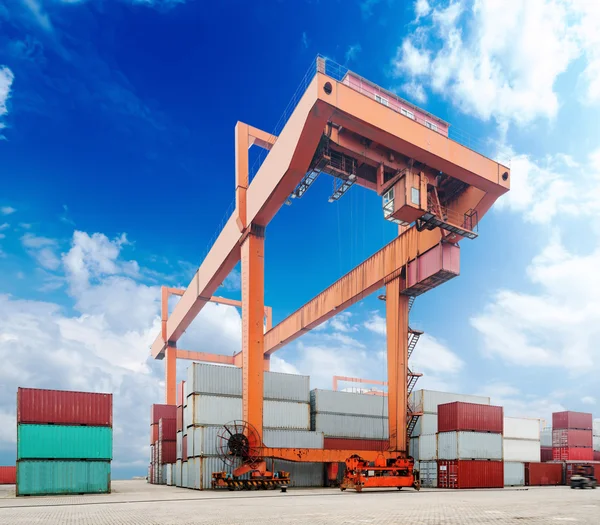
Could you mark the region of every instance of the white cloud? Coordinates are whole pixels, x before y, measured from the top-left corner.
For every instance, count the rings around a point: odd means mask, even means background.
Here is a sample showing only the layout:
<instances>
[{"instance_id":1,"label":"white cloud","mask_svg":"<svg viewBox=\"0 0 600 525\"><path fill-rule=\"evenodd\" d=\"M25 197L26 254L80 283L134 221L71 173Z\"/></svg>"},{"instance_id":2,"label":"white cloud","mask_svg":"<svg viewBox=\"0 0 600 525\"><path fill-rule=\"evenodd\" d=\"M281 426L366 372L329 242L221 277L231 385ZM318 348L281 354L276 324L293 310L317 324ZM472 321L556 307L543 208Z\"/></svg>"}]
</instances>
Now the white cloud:
<instances>
[{"instance_id":1,"label":"white cloud","mask_svg":"<svg viewBox=\"0 0 600 525\"><path fill-rule=\"evenodd\" d=\"M382 335L386 335L386 322L385 318L381 316L378 312L372 312L370 318L364 322L364 327L373 332Z\"/></svg>"},{"instance_id":2,"label":"white cloud","mask_svg":"<svg viewBox=\"0 0 600 525\"><path fill-rule=\"evenodd\" d=\"M16 209L10 206L5 206L0 208L0 213L3 215L9 215L17 211Z\"/></svg>"},{"instance_id":3,"label":"white cloud","mask_svg":"<svg viewBox=\"0 0 600 525\"><path fill-rule=\"evenodd\" d=\"M419 21L412 33L402 41L393 64L397 76L405 80L407 74L411 80L404 85L422 84L449 98L464 112L486 120L494 118L505 127L509 123L526 124L539 117L552 118L557 114L559 104L555 88L556 80L582 55L586 64L583 78L588 101L600 101L600 20L598 3L590 0L509 0L502 2L494 0L468 1L439 1L431 11L420 1L415 4L415 14Z\"/></svg>"},{"instance_id":4,"label":"white cloud","mask_svg":"<svg viewBox=\"0 0 600 525\"><path fill-rule=\"evenodd\" d=\"M270 358L270 370L274 372L278 372L292 374L300 374L300 373L296 366L275 355Z\"/></svg>"},{"instance_id":5,"label":"white cloud","mask_svg":"<svg viewBox=\"0 0 600 525\"><path fill-rule=\"evenodd\" d=\"M358 54L362 49L361 45L358 43L349 46L345 54L345 63L347 64L353 60L355 59Z\"/></svg>"},{"instance_id":6,"label":"white cloud","mask_svg":"<svg viewBox=\"0 0 600 525\"><path fill-rule=\"evenodd\" d=\"M8 113L7 102L10 97L11 87L14 79L14 75L8 67L4 66L0 66L0 131L6 126L2 122L2 118ZM4 138L0 133L0 139Z\"/></svg>"},{"instance_id":7,"label":"white cloud","mask_svg":"<svg viewBox=\"0 0 600 525\"><path fill-rule=\"evenodd\" d=\"M600 266L600 249L597 244L592 250L585 254L572 253L563 246L558 236L555 236L541 253L533 259L527 270L528 280L540 290L528 292L507 290L501 290L492 297L482 313L473 317L470 322L480 332L483 342L482 352L491 358L497 358L514 365L538 367L559 367L579 375L596 374L600 367L600 348L596 343L600 336L600 307L597 300L597 292L600 288L600 276L597 271Z\"/></svg>"},{"instance_id":8,"label":"white cloud","mask_svg":"<svg viewBox=\"0 0 600 525\"><path fill-rule=\"evenodd\" d=\"M596 400L594 397L590 396L585 396L581 398L581 401L583 404L594 405L596 404Z\"/></svg>"},{"instance_id":9,"label":"white cloud","mask_svg":"<svg viewBox=\"0 0 600 525\"><path fill-rule=\"evenodd\" d=\"M58 244L56 240L34 235L30 233L26 233L21 239L23 245L31 255L33 257L37 260L41 267L51 270L57 270L61 263L59 258L54 251L58 248Z\"/></svg>"},{"instance_id":10,"label":"white cloud","mask_svg":"<svg viewBox=\"0 0 600 525\"><path fill-rule=\"evenodd\" d=\"M302 44L305 49L307 49L309 45L308 37L306 32L303 32L302 35Z\"/></svg>"},{"instance_id":11,"label":"white cloud","mask_svg":"<svg viewBox=\"0 0 600 525\"><path fill-rule=\"evenodd\" d=\"M590 154L582 165L567 155L559 154L536 161L526 154L516 155L511 151L503 151L502 155L511 157L511 190L498 201L495 208L499 210L505 209L522 213L527 221L540 224L548 224L557 217L589 215L596 216L600 211L600 149Z\"/></svg>"},{"instance_id":12,"label":"white cloud","mask_svg":"<svg viewBox=\"0 0 600 525\"><path fill-rule=\"evenodd\" d=\"M4 363L0 370L0 450L14 450L15 436L15 413L14 394L18 386L112 392L114 404L114 466L136 466L141 474L148 461L149 405L163 400L163 364L149 359L149 347L160 330L160 289L139 282L139 275L131 270L138 267L137 262L124 259L121 253L126 241L124 236L111 240L104 235L75 232L69 252L62 258L62 267L77 314L68 313L58 304L0 295L0 360ZM198 324L184 335L194 345L193 350L213 352L217 340L219 349L238 350L241 324L236 308L209 304L197 318ZM28 242L37 248L47 246L50 241L29 238Z\"/></svg>"},{"instance_id":13,"label":"white cloud","mask_svg":"<svg viewBox=\"0 0 600 525\"><path fill-rule=\"evenodd\" d=\"M335 331L342 332L354 332L358 330L357 326L351 324L350 321L352 317L352 313L347 311L338 314L329 320L328 321L328 327Z\"/></svg>"},{"instance_id":14,"label":"white cloud","mask_svg":"<svg viewBox=\"0 0 600 525\"><path fill-rule=\"evenodd\" d=\"M402 84L400 89L406 93L411 100L411 101L422 104L427 101L427 96L425 91L422 85L414 81L412 81Z\"/></svg>"},{"instance_id":15,"label":"white cloud","mask_svg":"<svg viewBox=\"0 0 600 525\"><path fill-rule=\"evenodd\" d=\"M4 223L0 225L0 231L2 231L7 229L11 226L10 225L9 223Z\"/></svg>"},{"instance_id":16,"label":"white cloud","mask_svg":"<svg viewBox=\"0 0 600 525\"><path fill-rule=\"evenodd\" d=\"M221 285L225 290L232 291L239 291L241 288L241 274L238 269L234 268L225 279Z\"/></svg>"},{"instance_id":17,"label":"white cloud","mask_svg":"<svg viewBox=\"0 0 600 525\"><path fill-rule=\"evenodd\" d=\"M5 234L1 233L0 234L0 240L5 238L6 236Z\"/></svg>"},{"instance_id":18,"label":"white cloud","mask_svg":"<svg viewBox=\"0 0 600 525\"><path fill-rule=\"evenodd\" d=\"M426 16L431 12L431 8L427 0L416 0L414 9L417 21L422 17Z\"/></svg>"}]
</instances>

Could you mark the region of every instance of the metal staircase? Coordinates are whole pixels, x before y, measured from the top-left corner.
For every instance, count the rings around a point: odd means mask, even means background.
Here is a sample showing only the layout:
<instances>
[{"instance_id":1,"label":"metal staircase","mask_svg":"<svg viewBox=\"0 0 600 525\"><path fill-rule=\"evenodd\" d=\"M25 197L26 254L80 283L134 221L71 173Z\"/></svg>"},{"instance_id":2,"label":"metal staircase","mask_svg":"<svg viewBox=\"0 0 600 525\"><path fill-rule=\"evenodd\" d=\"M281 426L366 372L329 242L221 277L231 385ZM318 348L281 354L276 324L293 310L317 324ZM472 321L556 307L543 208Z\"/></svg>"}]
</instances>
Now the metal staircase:
<instances>
[{"instance_id":1,"label":"metal staircase","mask_svg":"<svg viewBox=\"0 0 600 525\"><path fill-rule=\"evenodd\" d=\"M415 301L415 296L410 296L409 299L408 304L408 308L409 314Z\"/></svg>"},{"instance_id":2,"label":"metal staircase","mask_svg":"<svg viewBox=\"0 0 600 525\"><path fill-rule=\"evenodd\" d=\"M421 413L413 411L410 405L410 397L421 374L419 373L415 373L408 369L407 380L407 451L408 449L408 444ZM409 327L408 342L408 358L409 360L423 332L418 330L414 330ZM409 296L408 309L410 313L415 300L414 296Z\"/></svg>"},{"instance_id":3,"label":"metal staircase","mask_svg":"<svg viewBox=\"0 0 600 525\"><path fill-rule=\"evenodd\" d=\"M410 358L418 341L420 337L424 332L418 330L414 330L409 327L409 331L408 352L408 358Z\"/></svg>"}]
</instances>

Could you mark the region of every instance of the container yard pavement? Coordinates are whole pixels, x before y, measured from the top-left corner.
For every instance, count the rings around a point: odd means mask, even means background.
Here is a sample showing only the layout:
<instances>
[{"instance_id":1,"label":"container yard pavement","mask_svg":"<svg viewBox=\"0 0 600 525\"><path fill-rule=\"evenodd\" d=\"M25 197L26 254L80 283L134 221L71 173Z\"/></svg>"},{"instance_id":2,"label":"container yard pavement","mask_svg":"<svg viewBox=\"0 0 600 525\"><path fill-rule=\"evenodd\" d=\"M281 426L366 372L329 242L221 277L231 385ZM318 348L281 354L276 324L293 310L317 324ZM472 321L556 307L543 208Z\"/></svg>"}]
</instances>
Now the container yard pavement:
<instances>
[{"instance_id":1,"label":"container yard pavement","mask_svg":"<svg viewBox=\"0 0 600 525\"><path fill-rule=\"evenodd\" d=\"M362 523L385 524L411 523L412 525L463 524L481 525L490 524L545 524L564 523L597 525L600 521L600 492L592 490L572 490L567 487L544 487L515 490L511 489L464 491L424 490L417 492L411 490L391 491L342 492L335 489L292 489L286 494L279 492L230 492L196 491L148 484L144 481L114 481L111 495L59 496L35 498L14 498L14 486L0 486L0 524L107 524L131 525L154 524L283 524L326 524L353 525Z\"/></svg>"}]
</instances>

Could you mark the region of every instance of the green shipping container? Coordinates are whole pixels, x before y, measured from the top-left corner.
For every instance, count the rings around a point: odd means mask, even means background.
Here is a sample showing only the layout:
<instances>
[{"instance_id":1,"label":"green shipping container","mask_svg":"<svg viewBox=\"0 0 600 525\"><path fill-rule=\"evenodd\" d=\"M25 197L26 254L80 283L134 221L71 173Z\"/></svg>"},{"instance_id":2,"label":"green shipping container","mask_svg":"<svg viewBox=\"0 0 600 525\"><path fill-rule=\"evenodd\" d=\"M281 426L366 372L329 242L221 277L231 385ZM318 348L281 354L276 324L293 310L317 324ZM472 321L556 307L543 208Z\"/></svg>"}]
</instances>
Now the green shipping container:
<instances>
[{"instance_id":1,"label":"green shipping container","mask_svg":"<svg viewBox=\"0 0 600 525\"><path fill-rule=\"evenodd\" d=\"M19 424L17 430L17 459L79 459L108 460L112 459L112 427L102 427Z\"/></svg>"},{"instance_id":2,"label":"green shipping container","mask_svg":"<svg viewBox=\"0 0 600 525\"><path fill-rule=\"evenodd\" d=\"M110 461L67 461L53 460L49 461L23 460L17 463L17 480L16 490L17 496L36 495L67 494L109 493L111 485L110 479L111 469Z\"/></svg>"}]
</instances>

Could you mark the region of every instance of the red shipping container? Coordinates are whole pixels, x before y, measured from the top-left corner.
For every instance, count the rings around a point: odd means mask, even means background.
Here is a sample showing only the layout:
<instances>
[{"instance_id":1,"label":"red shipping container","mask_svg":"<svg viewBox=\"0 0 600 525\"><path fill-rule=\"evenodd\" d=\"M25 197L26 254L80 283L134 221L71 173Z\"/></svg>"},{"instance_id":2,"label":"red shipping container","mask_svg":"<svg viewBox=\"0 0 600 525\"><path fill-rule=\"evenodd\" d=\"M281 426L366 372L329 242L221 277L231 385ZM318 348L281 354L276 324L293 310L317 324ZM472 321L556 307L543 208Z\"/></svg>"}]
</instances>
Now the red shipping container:
<instances>
[{"instance_id":1,"label":"red shipping container","mask_svg":"<svg viewBox=\"0 0 600 525\"><path fill-rule=\"evenodd\" d=\"M559 485L563 484L563 463L525 463L525 486L538 486Z\"/></svg>"},{"instance_id":2,"label":"red shipping container","mask_svg":"<svg viewBox=\"0 0 600 525\"><path fill-rule=\"evenodd\" d=\"M176 405L154 404L153 403L151 411L151 424L158 424L161 418L170 419L176 419Z\"/></svg>"},{"instance_id":3,"label":"red shipping container","mask_svg":"<svg viewBox=\"0 0 600 525\"><path fill-rule=\"evenodd\" d=\"M18 388L17 397L17 423L73 425L102 426L112 427L112 394L22 388Z\"/></svg>"},{"instance_id":4,"label":"red shipping container","mask_svg":"<svg viewBox=\"0 0 600 525\"><path fill-rule=\"evenodd\" d=\"M176 441L176 419L169 419L161 418L159 421L159 440L164 441Z\"/></svg>"},{"instance_id":5,"label":"red shipping container","mask_svg":"<svg viewBox=\"0 0 600 525\"><path fill-rule=\"evenodd\" d=\"M577 447L578 448L570 447L553 447L553 461L593 461L593 450L590 446L590 448Z\"/></svg>"},{"instance_id":6,"label":"red shipping container","mask_svg":"<svg viewBox=\"0 0 600 525\"><path fill-rule=\"evenodd\" d=\"M150 465L149 470L149 477L148 479L149 483L154 484L154 469L153 465Z\"/></svg>"},{"instance_id":7,"label":"red shipping container","mask_svg":"<svg viewBox=\"0 0 600 525\"><path fill-rule=\"evenodd\" d=\"M594 451L593 456L593 460L596 461L600 461L600 451Z\"/></svg>"},{"instance_id":8,"label":"red shipping container","mask_svg":"<svg viewBox=\"0 0 600 525\"><path fill-rule=\"evenodd\" d=\"M169 464L176 463L176 441L159 441L159 459L158 463L163 464Z\"/></svg>"},{"instance_id":9,"label":"red shipping container","mask_svg":"<svg viewBox=\"0 0 600 525\"><path fill-rule=\"evenodd\" d=\"M184 403L185 381L182 381L177 384L177 393L176 397L177 401L176 402L178 407L184 405Z\"/></svg>"},{"instance_id":10,"label":"red shipping container","mask_svg":"<svg viewBox=\"0 0 600 525\"><path fill-rule=\"evenodd\" d=\"M571 429L592 430L593 426L593 418L591 413L574 412L570 411L561 412L553 413L552 418L552 425L553 429Z\"/></svg>"},{"instance_id":11,"label":"red shipping container","mask_svg":"<svg viewBox=\"0 0 600 525\"><path fill-rule=\"evenodd\" d=\"M16 484L16 466L0 466L0 485L7 484Z\"/></svg>"},{"instance_id":12,"label":"red shipping container","mask_svg":"<svg viewBox=\"0 0 600 525\"><path fill-rule=\"evenodd\" d=\"M467 431L498 433L503 433L503 407L461 402L454 402L452 403L442 404L438 406L438 432Z\"/></svg>"},{"instance_id":13,"label":"red shipping container","mask_svg":"<svg viewBox=\"0 0 600 525\"><path fill-rule=\"evenodd\" d=\"M592 430L562 429L555 429L552 433L552 441L553 447L582 447L591 448L593 444L593 439Z\"/></svg>"},{"instance_id":14,"label":"red shipping container","mask_svg":"<svg viewBox=\"0 0 600 525\"><path fill-rule=\"evenodd\" d=\"M188 435L184 435L182 438L182 457L183 461L186 461L188 459L187 452L188 452L187 441Z\"/></svg>"},{"instance_id":15,"label":"red shipping container","mask_svg":"<svg viewBox=\"0 0 600 525\"><path fill-rule=\"evenodd\" d=\"M544 462L548 462L553 460L553 448L551 447L541 447L541 461Z\"/></svg>"},{"instance_id":16,"label":"red shipping container","mask_svg":"<svg viewBox=\"0 0 600 525\"><path fill-rule=\"evenodd\" d=\"M504 461L468 460L438 460L438 488L464 489L475 488L504 488Z\"/></svg>"},{"instance_id":17,"label":"red shipping container","mask_svg":"<svg viewBox=\"0 0 600 525\"><path fill-rule=\"evenodd\" d=\"M159 437L159 429L158 424L152 424L151 427L151 433L150 431L151 437L151 443L154 443L158 441Z\"/></svg>"},{"instance_id":18,"label":"red shipping container","mask_svg":"<svg viewBox=\"0 0 600 525\"><path fill-rule=\"evenodd\" d=\"M176 421L176 425L177 431L182 431L183 429L183 411L184 407L182 406L178 406L180 407L177 407Z\"/></svg>"},{"instance_id":19,"label":"red shipping container","mask_svg":"<svg viewBox=\"0 0 600 525\"><path fill-rule=\"evenodd\" d=\"M346 438L324 437L324 449L329 450L333 450L380 451L388 450L389 446L389 440L362 439Z\"/></svg>"}]
</instances>

